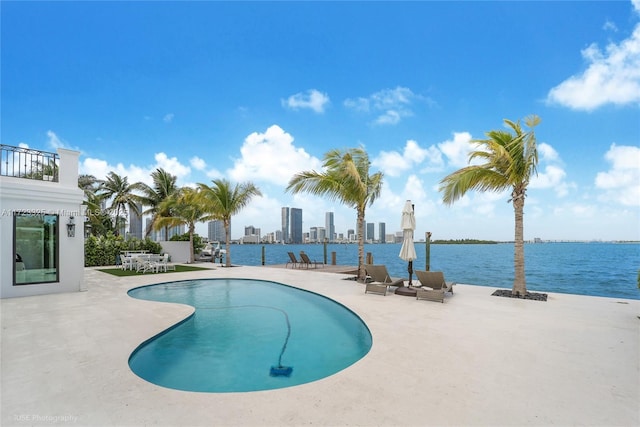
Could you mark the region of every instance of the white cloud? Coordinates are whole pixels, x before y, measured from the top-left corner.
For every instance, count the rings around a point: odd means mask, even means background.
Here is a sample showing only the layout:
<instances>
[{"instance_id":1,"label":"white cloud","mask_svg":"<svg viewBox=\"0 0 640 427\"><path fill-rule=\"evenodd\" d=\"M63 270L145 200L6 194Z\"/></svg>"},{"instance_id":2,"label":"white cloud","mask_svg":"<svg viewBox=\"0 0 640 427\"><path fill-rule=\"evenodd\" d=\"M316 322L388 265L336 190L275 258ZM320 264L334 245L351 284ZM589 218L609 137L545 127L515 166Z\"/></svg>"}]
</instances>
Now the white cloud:
<instances>
[{"instance_id":1,"label":"white cloud","mask_svg":"<svg viewBox=\"0 0 640 427\"><path fill-rule=\"evenodd\" d=\"M193 168L201 171L206 169L206 162L202 159L197 156L195 156L190 159L190 163Z\"/></svg>"},{"instance_id":2,"label":"white cloud","mask_svg":"<svg viewBox=\"0 0 640 427\"><path fill-rule=\"evenodd\" d=\"M556 150L550 145L546 143L541 143L537 145L537 148L541 161L559 161L559 156Z\"/></svg>"},{"instance_id":3,"label":"white cloud","mask_svg":"<svg viewBox=\"0 0 640 427\"><path fill-rule=\"evenodd\" d=\"M466 132L454 132L454 137L452 140L448 140L438 144L438 147L447 158L451 166L456 167L464 167L469 165L468 158L469 153L474 148L471 142L472 138L470 133Z\"/></svg>"},{"instance_id":4,"label":"white cloud","mask_svg":"<svg viewBox=\"0 0 640 427\"><path fill-rule=\"evenodd\" d=\"M406 143L402 153L395 151L381 151L379 155L372 161L372 165L378 168L384 172L385 176L393 177L398 176L404 171L412 169L427 159L430 167L441 167L443 162L441 153L436 147L432 146L428 148L422 148L415 140L408 140Z\"/></svg>"},{"instance_id":5,"label":"white cloud","mask_svg":"<svg viewBox=\"0 0 640 427\"><path fill-rule=\"evenodd\" d=\"M327 94L322 93L314 88L304 93L298 93L286 99L281 101L283 106L294 110L303 109L310 109L317 113L322 113L325 111L325 107L329 104L330 100Z\"/></svg>"},{"instance_id":6,"label":"white cloud","mask_svg":"<svg viewBox=\"0 0 640 427\"><path fill-rule=\"evenodd\" d=\"M377 114L374 124L387 125L393 125L399 123L402 119L413 115L411 108L412 104L416 101L422 101L433 105L433 101L413 93L410 89L398 86L394 89L385 89L375 93L365 98L361 97L353 99L346 99L344 102L345 107L352 109L358 112Z\"/></svg>"},{"instance_id":7,"label":"white cloud","mask_svg":"<svg viewBox=\"0 0 640 427\"><path fill-rule=\"evenodd\" d=\"M163 121L166 123L171 123L173 120L175 116L173 113L168 113L163 117Z\"/></svg>"},{"instance_id":8,"label":"white cloud","mask_svg":"<svg viewBox=\"0 0 640 427\"><path fill-rule=\"evenodd\" d=\"M573 109L590 111L607 104L623 105L640 103L640 25L637 25L631 36L618 44L612 43L607 46L604 52L600 50L596 44L592 44L581 52L588 65L587 69L582 73L571 77L550 90L547 97L548 102L560 104ZM636 0L633 4L638 11L638 1Z\"/></svg>"},{"instance_id":9,"label":"white cloud","mask_svg":"<svg viewBox=\"0 0 640 427\"><path fill-rule=\"evenodd\" d=\"M609 30L613 32L617 32L618 30L618 29L614 22L607 20L603 26L604 31L605 30Z\"/></svg>"},{"instance_id":10,"label":"white cloud","mask_svg":"<svg viewBox=\"0 0 640 427\"><path fill-rule=\"evenodd\" d=\"M247 136L240 150L241 158L237 159L232 169L227 172L235 181L264 181L286 186L294 174L303 170L320 170L322 161L310 155L302 148L298 148L293 145L294 138L277 125L273 125L263 133L255 132Z\"/></svg>"},{"instance_id":11,"label":"white cloud","mask_svg":"<svg viewBox=\"0 0 640 427\"><path fill-rule=\"evenodd\" d=\"M611 164L611 169L606 172L599 172L596 177L595 184L597 188L603 190L601 197L602 201L611 201L628 206L640 206L640 147L630 146L619 146L612 144L605 155L605 159Z\"/></svg>"},{"instance_id":12,"label":"white cloud","mask_svg":"<svg viewBox=\"0 0 640 427\"><path fill-rule=\"evenodd\" d=\"M56 149L64 146L62 142L58 137L53 131L49 130L48 132L47 130L48 143L52 148Z\"/></svg>"},{"instance_id":13,"label":"white cloud","mask_svg":"<svg viewBox=\"0 0 640 427\"><path fill-rule=\"evenodd\" d=\"M105 160L90 158L85 158L79 165L79 173L92 175L99 179L105 179L108 173L113 171L117 174L127 178L129 183L142 182L152 186L151 173L158 168L162 168L171 174L177 176L178 185L185 185L183 181L189 176L191 171L189 167L181 164L175 157L168 158L165 153L156 153L155 156L156 163L149 167L141 167L133 164L126 166L120 162L116 166L108 164Z\"/></svg>"},{"instance_id":14,"label":"white cloud","mask_svg":"<svg viewBox=\"0 0 640 427\"><path fill-rule=\"evenodd\" d=\"M375 123L377 124L384 125L389 124L393 125L398 123L401 119L401 113L397 111L393 110L388 110L376 118Z\"/></svg>"},{"instance_id":15,"label":"white cloud","mask_svg":"<svg viewBox=\"0 0 640 427\"><path fill-rule=\"evenodd\" d=\"M426 202L427 198L427 194L424 189L424 183L417 175L413 174L408 177L403 190L402 194L405 200L411 200L414 205L419 206L420 214L424 214L425 210L424 206L428 204ZM395 211L399 211L397 206ZM400 218L400 215L397 217Z\"/></svg>"},{"instance_id":16,"label":"white cloud","mask_svg":"<svg viewBox=\"0 0 640 427\"><path fill-rule=\"evenodd\" d=\"M539 157L539 162L537 175L532 176L529 188L534 189L553 189L558 197L564 197L568 195L569 190L577 186L573 183L569 183L565 181L566 177L566 173L563 167L562 162L558 153L552 146L546 143L541 143L537 146Z\"/></svg>"},{"instance_id":17,"label":"white cloud","mask_svg":"<svg viewBox=\"0 0 640 427\"><path fill-rule=\"evenodd\" d=\"M570 185L565 182L566 172L558 166L554 165L547 165L543 172L539 172L537 176L533 176L530 183L529 188L534 189L554 189L556 193L559 197L567 196Z\"/></svg>"},{"instance_id":18,"label":"white cloud","mask_svg":"<svg viewBox=\"0 0 640 427\"><path fill-rule=\"evenodd\" d=\"M192 170L187 166L181 164L179 160L175 157L168 158L166 154L162 152L155 154L154 159L155 157L156 165L152 169L162 168L173 175L177 177L178 182L187 177L188 177Z\"/></svg>"},{"instance_id":19,"label":"white cloud","mask_svg":"<svg viewBox=\"0 0 640 427\"><path fill-rule=\"evenodd\" d=\"M190 159L190 164L195 170L199 171L204 172L207 177L211 179L215 179L219 178L223 176L219 170L215 168L208 168L208 166L204 160L197 156L195 156Z\"/></svg>"},{"instance_id":20,"label":"white cloud","mask_svg":"<svg viewBox=\"0 0 640 427\"><path fill-rule=\"evenodd\" d=\"M113 170L111 166L105 161L100 159L90 158L85 158L79 165L79 173L92 175L99 179L104 179L109 172Z\"/></svg>"},{"instance_id":21,"label":"white cloud","mask_svg":"<svg viewBox=\"0 0 640 427\"><path fill-rule=\"evenodd\" d=\"M70 150L81 151L78 147L73 147L68 143L62 139L52 130L47 130L48 143L47 141L48 146L55 150L59 148L70 149Z\"/></svg>"}]
</instances>

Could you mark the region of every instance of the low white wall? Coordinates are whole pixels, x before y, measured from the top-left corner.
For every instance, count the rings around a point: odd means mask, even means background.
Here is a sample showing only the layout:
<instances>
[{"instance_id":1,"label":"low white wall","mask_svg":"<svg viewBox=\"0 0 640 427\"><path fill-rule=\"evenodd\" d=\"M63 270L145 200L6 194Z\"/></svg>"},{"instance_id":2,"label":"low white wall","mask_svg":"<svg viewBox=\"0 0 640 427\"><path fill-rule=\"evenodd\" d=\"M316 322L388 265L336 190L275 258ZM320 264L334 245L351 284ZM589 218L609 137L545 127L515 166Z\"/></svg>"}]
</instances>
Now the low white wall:
<instances>
[{"instance_id":1,"label":"low white wall","mask_svg":"<svg viewBox=\"0 0 640 427\"><path fill-rule=\"evenodd\" d=\"M168 253L170 257L172 263L190 263L190 249L188 241L161 241L157 242L162 246L163 253Z\"/></svg>"}]
</instances>

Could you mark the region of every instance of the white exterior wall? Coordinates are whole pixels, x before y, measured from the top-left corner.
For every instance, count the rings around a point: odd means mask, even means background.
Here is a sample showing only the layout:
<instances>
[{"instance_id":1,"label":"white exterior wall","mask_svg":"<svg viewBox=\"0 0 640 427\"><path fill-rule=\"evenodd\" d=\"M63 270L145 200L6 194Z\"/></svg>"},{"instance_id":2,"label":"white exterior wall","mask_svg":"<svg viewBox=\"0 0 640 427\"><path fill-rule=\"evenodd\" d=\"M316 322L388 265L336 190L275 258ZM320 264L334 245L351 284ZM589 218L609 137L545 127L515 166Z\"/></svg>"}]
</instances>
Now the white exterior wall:
<instances>
[{"instance_id":1,"label":"white exterior wall","mask_svg":"<svg viewBox=\"0 0 640 427\"><path fill-rule=\"evenodd\" d=\"M167 253L170 255L172 263L190 263L190 247L188 241L161 241L157 242L162 246L163 253Z\"/></svg>"},{"instance_id":2,"label":"white exterior wall","mask_svg":"<svg viewBox=\"0 0 640 427\"><path fill-rule=\"evenodd\" d=\"M34 180L30 179L0 176L0 298L29 296L50 293L71 292L84 290L84 221L83 192L78 186L78 164L79 152L63 149L57 149L60 158L59 171L59 182ZM13 252L13 212L32 211L59 215L59 282L37 284L13 285L14 264L15 260ZM75 237L67 237L67 224L70 216L74 216L75 228Z\"/></svg>"}]
</instances>

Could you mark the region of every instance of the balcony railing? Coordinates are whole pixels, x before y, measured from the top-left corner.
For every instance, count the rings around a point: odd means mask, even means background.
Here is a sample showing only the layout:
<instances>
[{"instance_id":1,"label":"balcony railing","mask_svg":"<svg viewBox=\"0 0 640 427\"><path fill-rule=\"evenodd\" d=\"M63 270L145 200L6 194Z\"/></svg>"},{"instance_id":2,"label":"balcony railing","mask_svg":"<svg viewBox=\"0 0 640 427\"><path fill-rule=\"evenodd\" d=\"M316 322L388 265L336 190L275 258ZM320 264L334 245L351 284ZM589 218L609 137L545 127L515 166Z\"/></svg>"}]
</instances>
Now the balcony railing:
<instances>
[{"instance_id":1,"label":"balcony railing","mask_svg":"<svg viewBox=\"0 0 640 427\"><path fill-rule=\"evenodd\" d=\"M58 154L39 150L12 146L0 144L0 176L14 177L44 181L49 181L58 182L59 176L59 166L60 160Z\"/></svg>"}]
</instances>

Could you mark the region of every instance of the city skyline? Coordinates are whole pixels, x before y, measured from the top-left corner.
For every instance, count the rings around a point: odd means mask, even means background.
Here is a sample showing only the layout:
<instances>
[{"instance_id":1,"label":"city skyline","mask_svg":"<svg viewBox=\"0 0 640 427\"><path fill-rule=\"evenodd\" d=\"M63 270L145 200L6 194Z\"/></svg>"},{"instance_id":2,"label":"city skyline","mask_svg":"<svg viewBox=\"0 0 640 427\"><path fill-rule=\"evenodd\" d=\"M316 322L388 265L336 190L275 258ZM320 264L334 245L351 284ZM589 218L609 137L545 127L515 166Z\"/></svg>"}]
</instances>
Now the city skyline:
<instances>
[{"instance_id":1,"label":"city skyline","mask_svg":"<svg viewBox=\"0 0 640 427\"><path fill-rule=\"evenodd\" d=\"M304 210L300 208L281 207L283 229L261 231L263 229L252 224L244 226L244 235L230 240L252 243L264 242L273 243L293 243L292 239L284 237L292 233L288 224L295 222L291 218L291 212L295 209L297 215L303 218ZM330 242L356 242L357 234L349 234L353 229L346 228L343 232L335 232L331 233L326 230L331 229L336 230L333 221L334 212L325 212L325 226L310 225L305 232L304 221L300 222L301 228L295 233L303 236L301 243L325 242L325 238ZM378 222L378 236L366 234L365 241L383 243L389 241L392 235L394 242L401 237L402 230L398 230L391 234L386 234L386 222ZM207 237L209 241L225 241L225 235L222 220L207 221L208 233ZM365 230L374 229L375 223L366 223ZM259 241L255 240L256 235Z\"/></svg>"}]
</instances>

